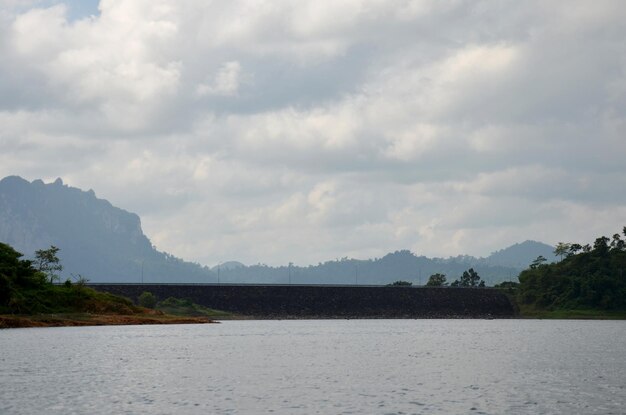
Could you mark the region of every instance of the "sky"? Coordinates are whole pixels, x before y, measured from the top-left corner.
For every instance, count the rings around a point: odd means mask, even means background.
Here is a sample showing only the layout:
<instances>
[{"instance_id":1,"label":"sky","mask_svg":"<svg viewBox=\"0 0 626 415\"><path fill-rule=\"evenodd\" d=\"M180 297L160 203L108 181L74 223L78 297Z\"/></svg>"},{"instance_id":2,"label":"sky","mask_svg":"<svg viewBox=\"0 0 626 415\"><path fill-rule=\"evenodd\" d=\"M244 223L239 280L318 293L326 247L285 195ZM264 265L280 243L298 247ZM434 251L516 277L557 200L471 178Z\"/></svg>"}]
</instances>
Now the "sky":
<instances>
[{"instance_id":1,"label":"sky","mask_svg":"<svg viewBox=\"0 0 626 415\"><path fill-rule=\"evenodd\" d=\"M0 177L15 175L50 182L60 176L66 184L95 192L97 196L141 216L144 231L158 249L207 265L230 260L254 263L305 265L342 257L369 259L402 248L427 256L483 255L527 239L549 242L593 242L596 236L618 233L626 222L626 8L622 0L517 1L441 0L400 1L320 0L283 1L193 0L74 1L0 0Z\"/></svg>"}]
</instances>

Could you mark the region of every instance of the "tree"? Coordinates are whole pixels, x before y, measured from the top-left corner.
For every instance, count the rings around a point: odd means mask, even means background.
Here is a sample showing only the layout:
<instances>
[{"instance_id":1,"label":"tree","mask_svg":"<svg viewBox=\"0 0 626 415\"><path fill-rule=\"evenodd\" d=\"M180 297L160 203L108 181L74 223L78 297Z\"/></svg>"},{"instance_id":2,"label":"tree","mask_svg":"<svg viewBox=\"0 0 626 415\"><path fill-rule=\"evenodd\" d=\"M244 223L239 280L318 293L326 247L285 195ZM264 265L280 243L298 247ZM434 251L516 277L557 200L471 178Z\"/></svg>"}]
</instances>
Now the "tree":
<instances>
[{"instance_id":1,"label":"tree","mask_svg":"<svg viewBox=\"0 0 626 415\"><path fill-rule=\"evenodd\" d=\"M155 296L150 292L144 291L138 298L138 304L143 307L149 308L153 308L156 306L157 300Z\"/></svg>"},{"instance_id":2,"label":"tree","mask_svg":"<svg viewBox=\"0 0 626 415\"><path fill-rule=\"evenodd\" d=\"M89 281L89 279L81 274L76 274L78 275L71 274L72 278L75 280L77 285L83 287L81 286L85 286Z\"/></svg>"},{"instance_id":3,"label":"tree","mask_svg":"<svg viewBox=\"0 0 626 415\"><path fill-rule=\"evenodd\" d=\"M544 264L548 261L547 260L544 256L540 255L531 263L530 267L531 269L535 269Z\"/></svg>"},{"instance_id":4,"label":"tree","mask_svg":"<svg viewBox=\"0 0 626 415\"><path fill-rule=\"evenodd\" d=\"M62 271L63 268L57 255L60 249L52 245L49 249L43 250L37 250L35 253L35 265L38 270L46 275L50 281L50 282L54 282L56 280L60 280L60 276L56 273Z\"/></svg>"},{"instance_id":5,"label":"tree","mask_svg":"<svg viewBox=\"0 0 626 415\"><path fill-rule=\"evenodd\" d=\"M559 256L562 261L563 257L564 256L568 253L569 249L570 251L571 244L567 243L559 242L555 248L556 249L552 252L557 256Z\"/></svg>"},{"instance_id":6,"label":"tree","mask_svg":"<svg viewBox=\"0 0 626 415\"><path fill-rule=\"evenodd\" d=\"M47 284L47 279L45 275L34 268L31 261L20 259L24 256L8 245L0 242L0 314L14 311L10 303L15 294L29 288L39 288ZM21 296L22 300L25 297Z\"/></svg>"},{"instance_id":7,"label":"tree","mask_svg":"<svg viewBox=\"0 0 626 415\"><path fill-rule=\"evenodd\" d=\"M626 245L625 241L621 239L620 234L615 234L613 235L613 239L611 242L611 249L617 251L622 251L625 249Z\"/></svg>"},{"instance_id":8,"label":"tree","mask_svg":"<svg viewBox=\"0 0 626 415\"><path fill-rule=\"evenodd\" d=\"M459 279L454 281L450 286L457 287L484 287L485 285L484 281L481 278L477 272L471 268L468 270L463 272L463 274Z\"/></svg>"},{"instance_id":9,"label":"tree","mask_svg":"<svg viewBox=\"0 0 626 415\"><path fill-rule=\"evenodd\" d=\"M388 286L396 286L394 287L401 286L412 286L412 283L408 281L399 280L387 285Z\"/></svg>"},{"instance_id":10,"label":"tree","mask_svg":"<svg viewBox=\"0 0 626 415\"><path fill-rule=\"evenodd\" d=\"M593 252L598 255L600 256L604 256L608 253L609 249L609 238L605 236L601 236L595 240L593 247Z\"/></svg>"},{"instance_id":11,"label":"tree","mask_svg":"<svg viewBox=\"0 0 626 415\"><path fill-rule=\"evenodd\" d=\"M502 282L494 285L494 289L495 288L507 291L507 292L512 294L513 293L518 289L519 285L519 283L514 281L504 281Z\"/></svg>"},{"instance_id":12,"label":"tree","mask_svg":"<svg viewBox=\"0 0 626 415\"><path fill-rule=\"evenodd\" d=\"M445 275L440 273L437 273L430 276L426 286L433 286L437 287L446 286L447 284Z\"/></svg>"},{"instance_id":13,"label":"tree","mask_svg":"<svg viewBox=\"0 0 626 415\"><path fill-rule=\"evenodd\" d=\"M575 243L574 243L570 245L569 251L567 255L568 257L571 256L575 255L580 251L583 249L582 245Z\"/></svg>"}]
</instances>

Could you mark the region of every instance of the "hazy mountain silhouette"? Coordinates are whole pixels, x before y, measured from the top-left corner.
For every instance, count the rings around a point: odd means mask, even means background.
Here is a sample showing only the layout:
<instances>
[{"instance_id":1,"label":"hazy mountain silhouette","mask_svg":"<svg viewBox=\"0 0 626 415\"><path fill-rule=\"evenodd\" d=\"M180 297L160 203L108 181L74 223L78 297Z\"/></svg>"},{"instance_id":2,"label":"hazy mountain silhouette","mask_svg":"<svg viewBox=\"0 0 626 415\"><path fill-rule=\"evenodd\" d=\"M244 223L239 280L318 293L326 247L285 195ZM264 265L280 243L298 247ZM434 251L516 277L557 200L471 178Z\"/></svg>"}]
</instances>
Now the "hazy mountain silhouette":
<instances>
[{"instance_id":1,"label":"hazy mountain silhouette","mask_svg":"<svg viewBox=\"0 0 626 415\"><path fill-rule=\"evenodd\" d=\"M222 270L226 270L237 269L245 267L246 266L242 263L237 261L226 261L212 267L211 270L216 271L219 269Z\"/></svg>"},{"instance_id":2,"label":"hazy mountain silhouette","mask_svg":"<svg viewBox=\"0 0 626 415\"><path fill-rule=\"evenodd\" d=\"M534 260L540 255L545 257L550 263L558 260L554 254L554 247L540 242L528 240L522 243L515 244L507 248L497 251L493 253L485 259L488 264L495 265L505 266L524 269Z\"/></svg>"},{"instance_id":3,"label":"hazy mountain silhouette","mask_svg":"<svg viewBox=\"0 0 626 415\"><path fill-rule=\"evenodd\" d=\"M142 278L147 282L175 280L186 281L208 281L210 274L208 269L197 264L189 263L154 248L141 229L140 219L137 215L113 206L108 201L97 198L92 190L86 191L64 185L61 178L48 185L37 179L31 183L17 176L11 176L0 180L0 240L9 244L28 257L32 257L35 250L48 248L51 244L60 248L59 256L62 261L64 278L79 274L93 281L128 281L139 282Z\"/></svg>"},{"instance_id":4,"label":"hazy mountain silhouette","mask_svg":"<svg viewBox=\"0 0 626 415\"><path fill-rule=\"evenodd\" d=\"M226 262L212 268L189 262L157 250L142 231L139 216L113 206L106 200L98 199L92 190L86 191L64 185L61 179L49 184L37 179L31 183L17 176L11 176L0 180L0 241L8 243L28 257L32 257L35 250L55 245L61 249L60 256L64 267L63 278L79 274L95 282L141 282L181 282L217 282L219 267L220 282L275 283L283 284L294 283L384 284L399 280L406 280L418 284L424 284L432 273L444 273L451 282L472 266L488 284L513 279L540 254L553 261L552 247L539 242L527 241L496 252L485 258L462 256L443 259L418 256L406 250L389 253L381 258L362 260L344 258L308 266L296 266L290 265L274 267L261 264L248 266L236 261Z\"/></svg>"},{"instance_id":5,"label":"hazy mountain silhouette","mask_svg":"<svg viewBox=\"0 0 626 415\"><path fill-rule=\"evenodd\" d=\"M416 285L426 284L429 276L436 273L442 273L446 275L449 283L461 276L463 272L469 268L474 268L488 284L515 279L523 267L519 268L501 265L491 265L486 259L467 256L443 259L418 256L407 250L401 250L386 255L381 258L362 260L344 258L308 266L288 266L272 267L261 264L221 270L221 282L247 282L251 283L259 280L281 284L329 283L344 284L386 284L399 280L409 281Z\"/></svg>"}]
</instances>

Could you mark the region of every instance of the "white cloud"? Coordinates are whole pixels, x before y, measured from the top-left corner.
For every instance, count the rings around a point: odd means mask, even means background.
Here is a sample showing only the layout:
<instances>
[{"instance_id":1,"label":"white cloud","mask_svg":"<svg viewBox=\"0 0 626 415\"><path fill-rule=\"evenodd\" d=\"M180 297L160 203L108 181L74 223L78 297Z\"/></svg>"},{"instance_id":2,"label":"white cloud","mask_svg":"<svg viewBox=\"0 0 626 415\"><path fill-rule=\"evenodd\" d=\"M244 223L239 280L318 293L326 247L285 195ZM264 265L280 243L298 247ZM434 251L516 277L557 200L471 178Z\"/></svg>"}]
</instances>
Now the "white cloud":
<instances>
[{"instance_id":1,"label":"white cloud","mask_svg":"<svg viewBox=\"0 0 626 415\"><path fill-rule=\"evenodd\" d=\"M231 61L222 65L215 77L214 81L210 84L202 83L197 86L196 92L198 96L212 95L231 96L236 95L239 89L241 73L241 65L236 61Z\"/></svg>"}]
</instances>

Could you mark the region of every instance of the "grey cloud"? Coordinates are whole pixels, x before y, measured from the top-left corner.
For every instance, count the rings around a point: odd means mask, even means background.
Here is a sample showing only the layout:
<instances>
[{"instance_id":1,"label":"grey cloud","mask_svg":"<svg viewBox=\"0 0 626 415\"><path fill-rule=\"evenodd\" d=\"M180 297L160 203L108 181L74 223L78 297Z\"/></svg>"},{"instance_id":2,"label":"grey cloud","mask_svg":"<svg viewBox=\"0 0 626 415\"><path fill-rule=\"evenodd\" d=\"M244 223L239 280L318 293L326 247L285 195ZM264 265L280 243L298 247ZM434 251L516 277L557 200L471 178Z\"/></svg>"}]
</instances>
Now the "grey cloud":
<instances>
[{"instance_id":1,"label":"grey cloud","mask_svg":"<svg viewBox=\"0 0 626 415\"><path fill-rule=\"evenodd\" d=\"M20 174L30 179L63 177L71 185L94 189L97 194L141 215L148 234L161 249L208 264L229 258L250 263L315 262L345 255L367 257L406 247L429 255L484 254L524 239L579 239L620 228L626 220L623 191L626 109L626 9L617 1L532 2L440 1L390 3L380 2L272 2L245 6L244 2L102 2L100 13L88 18L93 5L79 11L77 2L50 9L61 1L0 6L0 175Z\"/></svg>"}]
</instances>

